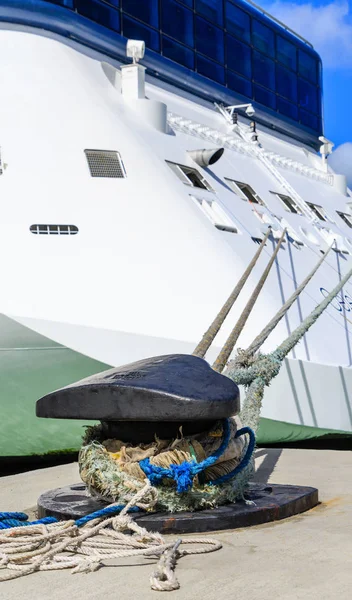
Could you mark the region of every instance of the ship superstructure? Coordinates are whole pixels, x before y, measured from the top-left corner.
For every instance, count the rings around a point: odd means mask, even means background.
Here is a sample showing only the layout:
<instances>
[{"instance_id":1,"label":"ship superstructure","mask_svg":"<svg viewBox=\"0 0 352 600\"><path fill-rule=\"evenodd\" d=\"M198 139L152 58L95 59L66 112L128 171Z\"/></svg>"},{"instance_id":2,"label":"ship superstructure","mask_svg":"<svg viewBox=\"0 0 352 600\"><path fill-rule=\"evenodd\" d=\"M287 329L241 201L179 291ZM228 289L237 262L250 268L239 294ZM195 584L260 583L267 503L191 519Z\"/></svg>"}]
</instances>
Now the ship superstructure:
<instances>
[{"instance_id":1,"label":"ship superstructure","mask_svg":"<svg viewBox=\"0 0 352 600\"><path fill-rule=\"evenodd\" d=\"M249 344L333 242L334 249L300 298L263 348L272 350L336 284L351 265L352 231L351 199L344 177L329 170L325 157L332 147L323 136L320 59L311 45L248 2L206 0L108 1L88 0L0 0L0 63L2 90L0 101L2 222L1 247L3 292L0 300L2 349L0 357L4 430L11 419L14 430L26 423L25 439L2 436L1 455L39 453L79 446L78 424L35 422L34 403L40 395L111 365L118 365L161 353L191 352L251 259L269 225L274 232L216 343L220 347L248 298L284 228L289 234L238 344L241 348ZM349 283L305 338L266 393L263 411L262 440L319 436L331 431L350 432L352 427L350 386L352 289ZM147 48L143 60L133 66L126 54L126 39L144 40ZM201 166L197 151L216 151L225 149L218 161ZM206 358L215 358L216 347Z\"/></svg>"}]
</instances>

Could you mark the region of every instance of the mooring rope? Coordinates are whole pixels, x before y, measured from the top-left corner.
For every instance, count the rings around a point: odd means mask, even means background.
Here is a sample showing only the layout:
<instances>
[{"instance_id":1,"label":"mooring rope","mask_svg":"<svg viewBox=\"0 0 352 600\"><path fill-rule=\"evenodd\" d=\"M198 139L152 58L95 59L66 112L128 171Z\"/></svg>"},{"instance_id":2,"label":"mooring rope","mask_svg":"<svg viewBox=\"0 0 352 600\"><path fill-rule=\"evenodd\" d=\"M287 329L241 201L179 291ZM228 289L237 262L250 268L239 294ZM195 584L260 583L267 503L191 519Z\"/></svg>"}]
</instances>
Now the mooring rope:
<instances>
[{"instance_id":1,"label":"mooring rope","mask_svg":"<svg viewBox=\"0 0 352 600\"><path fill-rule=\"evenodd\" d=\"M228 446L230 439L230 429L229 420L225 419L223 425L223 436L222 441L218 449L210 456L199 463L195 461L185 461L178 465L171 464L169 468L165 468L151 464L149 458L142 459L139 464L145 474L153 485L158 485L164 479L171 479L175 481L177 493L182 493L187 491L192 488L194 479L198 475L216 463L225 451ZM238 466L229 473L215 480L208 482L209 484L218 485L224 481L228 481L234 477L247 465L251 458L255 447L255 438L254 433L248 426L237 431L235 437L237 438L248 433L250 440L245 455Z\"/></svg>"},{"instance_id":2,"label":"mooring rope","mask_svg":"<svg viewBox=\"0 0 352 600\"><path fill-rule=\"evenodd\" d=\"M211 345L221 327L243 288L251 273L262 251L271 232L271 228L269 228L263 239L258 249L235 287L227 300L221 309L195 349L193 355L203 358Z\"/></svg>"},{"instance_id":3,"label":"mooring rope","mask_svg":"<svg viewBox=\"0 0 352 600\"><path fill-rule=\"evenodd\" d=\"M335 240L325 253L320 258L318 262L309 274L301 283L290 297L279 310L276 314L260 333L253 341L247 349L246 354L250 356L255 354L263 344L274 329L298 297L308 284L326 258L335 243Z\"/></svg>"},{"instance_id":4,"label":"mooring rope","mask_svg":"<svg viewBox=\"0 0 352 600\"><path fill-rule=\"evenodd\" d=\"M73 573L94 571L103 566L103 560L134 556L159 557L157 566L150 579L151 588L160 591L169 591L180 588L175 575L176 559L189 554L202 554L218 550L222 547L221 543L211 538L189 538L166 542L161 534L149 532L139 525L126 513L133 508L140 506L152 510L157 501L157 490L151 486L150 482L146 479L144 487L135 494L118 515L95 518L79 527L73 520L47 524L40 524L16 527L0 532L0 581L6 581L30 574L40 570L54 570L71 568ZM198 548L182 549L185 544L198 545ZM113 509L113 505L107 508Z\"/></svg>"},{"instance_id":5,"label":"mooring rope","mask_svg":"<svg viewBox=\"0 0 352 600\"><path fill-rule=\"evenodd\" d=\"M212 367L215 371L222 372L245 325L264 285L286 234L286 229L284 229L282 234L272 255L260 279L255 288L234 328L232 330L229 336L214 363Z\"/></svg>"},{"instance_id":6,"label":"mooring rope","mask_svg":"<svg viewBox=\"0 0 352 600\"><path fill-rule=\"evenodd\" d=\"M241 415L241 419L256 432L258 428L264 390L278 374L285 358L300 340L314 324L327 307L352 276L352 268L347 273L330 293L324 299L287 338L276 350L269 354L258 354L254 356L250 355L244 350L239 351L235 359L229 363L228 367L225 374L237 383L246 387L246 392Z\"/></svg>"}]
</instances>

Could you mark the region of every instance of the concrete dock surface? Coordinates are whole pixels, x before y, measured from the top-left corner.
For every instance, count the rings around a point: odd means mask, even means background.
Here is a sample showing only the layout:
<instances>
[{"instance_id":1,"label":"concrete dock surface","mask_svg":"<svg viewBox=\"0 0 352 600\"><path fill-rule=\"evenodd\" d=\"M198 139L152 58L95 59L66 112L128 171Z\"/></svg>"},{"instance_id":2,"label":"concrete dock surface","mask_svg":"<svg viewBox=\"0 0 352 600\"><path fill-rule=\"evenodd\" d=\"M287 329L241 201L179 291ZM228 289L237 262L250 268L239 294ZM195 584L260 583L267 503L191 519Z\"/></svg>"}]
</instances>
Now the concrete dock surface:
<instances>
[{"instance_id":1,"label":"concrete dock surface","mask_svg":"<svg viewBox=\"0 0 352 600\"><path fill-rule=\"evenodd\" d=\"M240 598L244 600L330 600L334 598L348 600L352 599L352 451L284 449L259 449L256 453L256 481L313 486L319 489L320 505L309 511L285 520L249 528L216 533L204 534L222 541L223 547L220 551L203 555L186 556L178 561L176 572L181 586L180 590L168 593L174 600L223 600ZM148 600L167 593L151 591L148 579L153 569L154 560L141 558L124 558L93 573L72 575L69 570L41 572L0 584L0 600L69 600L73 599L96 600ZM77 463L39 470L1 478L0 507L3 511L23 510L33 516L37 499L43 491L79 481Z\"/></svg>"}]
</instances>

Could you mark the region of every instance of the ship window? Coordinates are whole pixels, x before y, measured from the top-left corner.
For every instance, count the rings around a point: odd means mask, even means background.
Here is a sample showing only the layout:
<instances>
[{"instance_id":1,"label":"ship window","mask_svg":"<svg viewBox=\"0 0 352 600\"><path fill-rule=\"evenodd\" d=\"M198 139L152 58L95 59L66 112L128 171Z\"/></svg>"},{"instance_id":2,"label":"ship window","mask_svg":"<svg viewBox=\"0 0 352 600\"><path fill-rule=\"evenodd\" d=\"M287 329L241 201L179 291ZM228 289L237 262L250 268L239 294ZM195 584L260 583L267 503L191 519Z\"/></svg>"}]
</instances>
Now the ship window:
<instances>
[{"instance_id":1,"label":"ship window","mask_svg":"<svg viewBox=\"0 0 352 600\"><path fill-rule=\"evenodd\" d=\"M30 226L30 232L34 234L53 235L76 235L79 231L77 227L73 225L59 225L35 224Z\"/></svg>"},{"instance_id":2,"label":"ship window","mask_svg":"<svg viewBox=\"0 0 352 600\"><path fill-rule=\"evenodd\" d=\"M299 113L300 122L307 127L311 128L312 129L317 130L319 121L316 115L311 114L301 109Z\"/></svg>"},{"instance_id":3,"label":"ship window","mask_svg":"<svg viewBox=\"0 0 352 600\"><path fill-rule=\"evenodd\" d=\"M223 31L203 19L199 17L196 17L196 47L197 51L220 63L224 63L224 38Z\"/></svg>"},{"instance_id":4,"label":"ship window","mask_svg":"<svg viewBox=\"0 0 352 600\"><path fill-rule=\"evenodd\" d=\"M306 81L300 78L299 77L298 83L299 83L298 87L299 101L300 106L305 109L311 112L316 113L318 109L317 94L317 88Z\"/></svg>"},{"instance_id":5,"label":"ship window","mask_svg":"<svg viewBox=\"0 0 352 600\"><path fill-rule=\"evenodd\" d=\"M184 165L180 165L169 161L166 161L167 164L178 177L182 182L193 187L199 188L211 191L214 191L210 185L202 175L195 169Z\"/></svg>"},{"instance_id":6,"label":"ship window","mask_svg":"<svg viewBox=\"0 0 352 600\"><path fill-rule=\"evenodd\" d=\"M226 28L228 32L234 35L238 38L249 43L250 43L250 18L248 14L243 11L232 4L231 2L227 1L226 4Z\"/></svg>"},{"instance_id":7,"label":"ship window","mask_svg":"<svg viewBox=\"0 0 352 600\"><path fill-rule=\"evenodd\" d=\"M219 2L219 0L195 0L195 8L197 13L201 14L205 17L209 19L210 21L219 25L223 25L223 9L222 2Z\"/></svg>"},{"instance_id":8,"label":"ship window","mask_svg":"<svg viewBox=\"0 0 352 600\"><path fill-rule=\"evenodd\" d=\"M256 82L272 90L276 89L275 88L275 63L270 59L264 56L258 52L253 52L253 77Z\"/></svg>"},{"instance_id":9,"label":"ship window","mask_svg":"<svg viewBox=\"0 0 352 600\"><path fill-rule=\"evenodd\" d=\"M227 73L227 84L229 88L243 95L248 97L252 97L252 86L251 82L236 74L228 70Z\"/></svg>"},{"instance_id":10,"label":"ship window","mask_svg":"<svg viewBox=\"0 0 352 600\"><path fill-rule=\"evenodd\" d=\"M276 54L277 60L283 64L287 67L295 71L297 67L297 51L295 46L287 40L278 35L277 34L276 43Z\"/></svg>"},{"instance_id":11,"label":"ship window","mask_svg":"<svg viewBox=\"0 0 352 600\"><path fill-rule=\"evenodd\" d=\"M278 198L284 206L285 210L289 212L297 214L302 215L302 212L297 203L290 197L286 195L281 194L274 192L270 192L272 193L278 197Z\"/></svg>"},{"instance_id":12,"label":"ship window","mask_svg":"<svg viewBox=\"0 0 352 600\"><path fill-rule=\"evenodd\" d=\"M140 39L144 40L147 47L153 50L158 51L160 50L160 37L158 32L153 30L139 22L124 15L123 18L123 35L130 39Z\"/></svg>"},{"instance_id":13,"label":"ship window","mask_svg":"<svg viewBox=\"0 0 352 600\"><path fill-rule=\"evenodd\" d=\"M226 59L227 67L250 79L251 77L251 51L250 47L242 43L231 36L227 34L226 55Z\"/></svg>"},{"instance_id":14,"label":"ship window","mask_svg":"<svg viewBox=\"0 0 352 600\"><path fill-rule=\"evenodd\" d=\"M293 102L297 103L297 78L295 74L281 66L277 65L276 70L276 92L282 96Z\"/></svg>"},{"instance_id":15,"label":"ship window","mask_svg":"<svg viewBox=\"0 0 352 600\"><path fill-rule=\"evenodd\" d=\"M69 8L74 8L74 0L49 0L49 2L63 6Z\"/></svg>"},{"instance_id":16,"label":"ship window","mask_svg":"<svg viewBox=\"0 0 352 600\"><path fill-rule=\"evenodd\" d=\"M306 202L306 203L308 206L320 220L325 221L326 221L326 217L324 209L321 206L313 204L313 203Z\"/></svg>"},{"instance_id":17,"label":"ship window","mask_svg":"<svg viewBox=\"0 0 352 600\"><path fill-rule=\"evenodd\" d=\"M141 0L123 0L123 11L158 29L159 25L158 0L143 0L141 3Z\"/></svg>"},{"instance_id":18,"label":"ship window","mask_svg":"<svg viewBox=\"0 0 352 600\"><path fill-rule=\"evenodd\" d=\"M275 52L274 43L274 34L273 30L269 28L260 22L253 18L252 25L252 42L255 48L261 52L269 56L274 57Z\"/></svg>"},{"instance_id":19,"label":"ship window","mask_svg":"<svg viewBox=\"0 0 352 600\"><path fill-rule=\"evenodd\" d=\"M122 178L126 177L126 173L124 167L120 154L116 151L90 150L84 150L90 171L92 177L117 178Z\"/></svg>"},{"instance_id":20,"label":"ship window","mask_svg":"<svg viewBox=\"0 0 352 600\"><path fill-rule=\"evenodd\" d=\"M341 211L336 211L337 213L340 217L345 223L348 227L352 228L352 216L346 213L340 212Z\"/></svg>"},{"instance_id":21,"label":"ship window","mask_svg":"<svg viewBox=\"0 0 352 600\"><path fill-rule=\"evenodd\" d=\"M277 108L276 107L276 98L275 94L266 89L265 90L262 86L254 85L254 92L253 94L254 100L260 103L273 109Z\"/></svg>"},{"instance_id":22,"label":"ship window","mask_svg":"<svg viewBox=\"0 0 352 600\"><path fill-rule=\"evenodd\" d=\"M170 39L163 35L162 42L162 52L164 56L184 66L193 70L194 68L194 52L188 48L185 47Z\"/></svg>"},{"instance_id":23,"label":"ship window","mask_svg":"<svg viewBox=\"0 0 352 600\"><path fill-rule=\"evenodd\" d=\"M248 201L252 203L259 204L265 207L265 203L253 189L250 185L245 183L230 179L225 177L225 181L229 184L232 190L242 199Z\"/></svg>"},{"instance_id":24,"label":"ship window","mask_svg":"<svg viewBox=\"0 0 352 600\"><path fill-rule=\"evenodd\" d=\"M277 101L277 108L278 112L282 114L295 120L299 119L298 118L298 110L296 105L289 102L278 96Z\"/></svg>"},{"instance_id":25,"label":"ship window","mask_svg":"<svg viewBox=\"0 0 352 600\"><path fill-rule=\"evenodd\" d=\"M316 59L299 49L298 56L298 70L299 74L314 83L317 83L317 63Z\"/></svg>"},{"instance_id":26,"label":"ship window","mask_svg":"<svg viewBox=\"0 0 352 600\"><path fill-rule=\"evenodd\" d=\"M96 0L90 0L89 4L86 0L75 0L76 9L78 13L106 27L115 31L120 32L120 13L114 8L110 7L106 4Z\"/></svg>"},{"instance_id":27,"label":"ship window","mask_svg":"<svg viewBox=\"0 0 352 600\"><path fill-rule=\"evenodd\" d=\"M198 73L207 77L222 84L225 82L224 68L220 65L197 54L197 69Z\"/></svg>"},{"instance_id":28,"label":"ship window","mask_svg":"<svg viewBox=\"0 0 352 600\"><path fill-rule=\"evenodd\" d=\"M227 214L222 208L217 201L211 199L199 198L191 195L192 200L196 202L198 206L200 206L202 210L207 217L213 224L216 228L220 230L234 233L238 233L238 229L235 224Z\"/></svg>"},{"instance_id":29,"label":"ship window","mask_svg":"<svg viewBox=\"0 0 352 600\"><path fill-rule=\"evenodd\" d=\"M193 22L193 12L182 6L173 0L163 0L162 7L162 32L187 45L193 47L194 45Z\"/></svg>"}]
</instances>

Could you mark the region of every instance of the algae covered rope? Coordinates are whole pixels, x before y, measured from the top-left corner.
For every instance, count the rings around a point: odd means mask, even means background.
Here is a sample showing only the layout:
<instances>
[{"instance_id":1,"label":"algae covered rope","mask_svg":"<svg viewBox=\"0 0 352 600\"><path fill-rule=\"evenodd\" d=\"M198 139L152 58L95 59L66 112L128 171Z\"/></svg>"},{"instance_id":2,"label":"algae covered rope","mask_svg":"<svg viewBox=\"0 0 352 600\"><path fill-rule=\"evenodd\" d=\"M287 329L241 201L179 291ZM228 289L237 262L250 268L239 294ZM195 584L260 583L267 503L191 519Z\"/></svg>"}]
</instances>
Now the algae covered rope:
<instances>
[{"instance_id":1,"label":"algae covered rope","mask_svg":"<svg viewBox=\"0 0 352 600\"><path fill-rule=\"evenodd\" d=\"M256 432L258 427L265 386L269 386L273 378L277 376L280 370L284 359L300 340L314 324L327 307L347 282L352 277L352 269L350 269L342 279L323 301L318 305L275 351L266 355L262 354L252 357L248 357L246 351L241 353L232 361L231 361L225 374L232 379L238 384L243 385L247 388L241 414L242 421Z\"/></svg>"},{"instance_id":2,"label":"algae covered rope","mask_svg":"<svg viewBox=\"0 0 352 600\"><path fill-rule=\"evenodd\" d=\"M146 476L158 491L156 510L171 512L190 511L216 507L242 497L246 487L242 474L250 461L255 445L255 435L249 428L243 427L238 429L234 417L217 423L202 437L179 438L178 442L189 448L187 453L178 451L174 441L159 449L132 447L125 449L121 447L118 458L107 449L103 438L94 433L94 439L89 437L79 454L79 464L81 479L87 486L89 492L111 502L126 503L131 495L131 491L142 486ZM120 462L121 458L129 450L138 455L137 462ZM191 445L198 451L190 452ZM175 450L170 451L170 444Z\"/></svg>"},{"instance_id":3,"label":"algae covered rope","mask_svg":"<svg viewBox=\"0 0 352 600\"><path fill-rule=\"evenodd\" d=\"M193 355L203 358L211 345L221 327L243 288L257 261L262 251L271 232L271 229L269 228L262 241L257 251L240 279L222 308L208 329L204 334L201 340L193 352Z\"/></svg>"},{"instance_id":4,"label":"algae covered rope","mask_svg":"<svg viewBox=\"0 0 352 600\"><path fill-rule=\"evenodd\" d=\"M286 229L284 229L275 249L258 283L246 305L238 321L230 334L212 367L215 371L222 372L243 329L268 276L286 234Z\"/></svg>"},{"instance_id":5,"label":"algae covered rope","mask_svg":"<svg viewBox=\"0 0 352 600\"><path fill-rule=\"evenodd\" d=\"M266 340L270 334L274 329L298 297L308 284L326 258L335 243L335 240L328 249L326 253L320 258L318 262L308 276L304 279L291 296L279 310L269 323L265 327L245 351L247 356L251 356L255 354Z\"/></svg>"}]
</instances>

